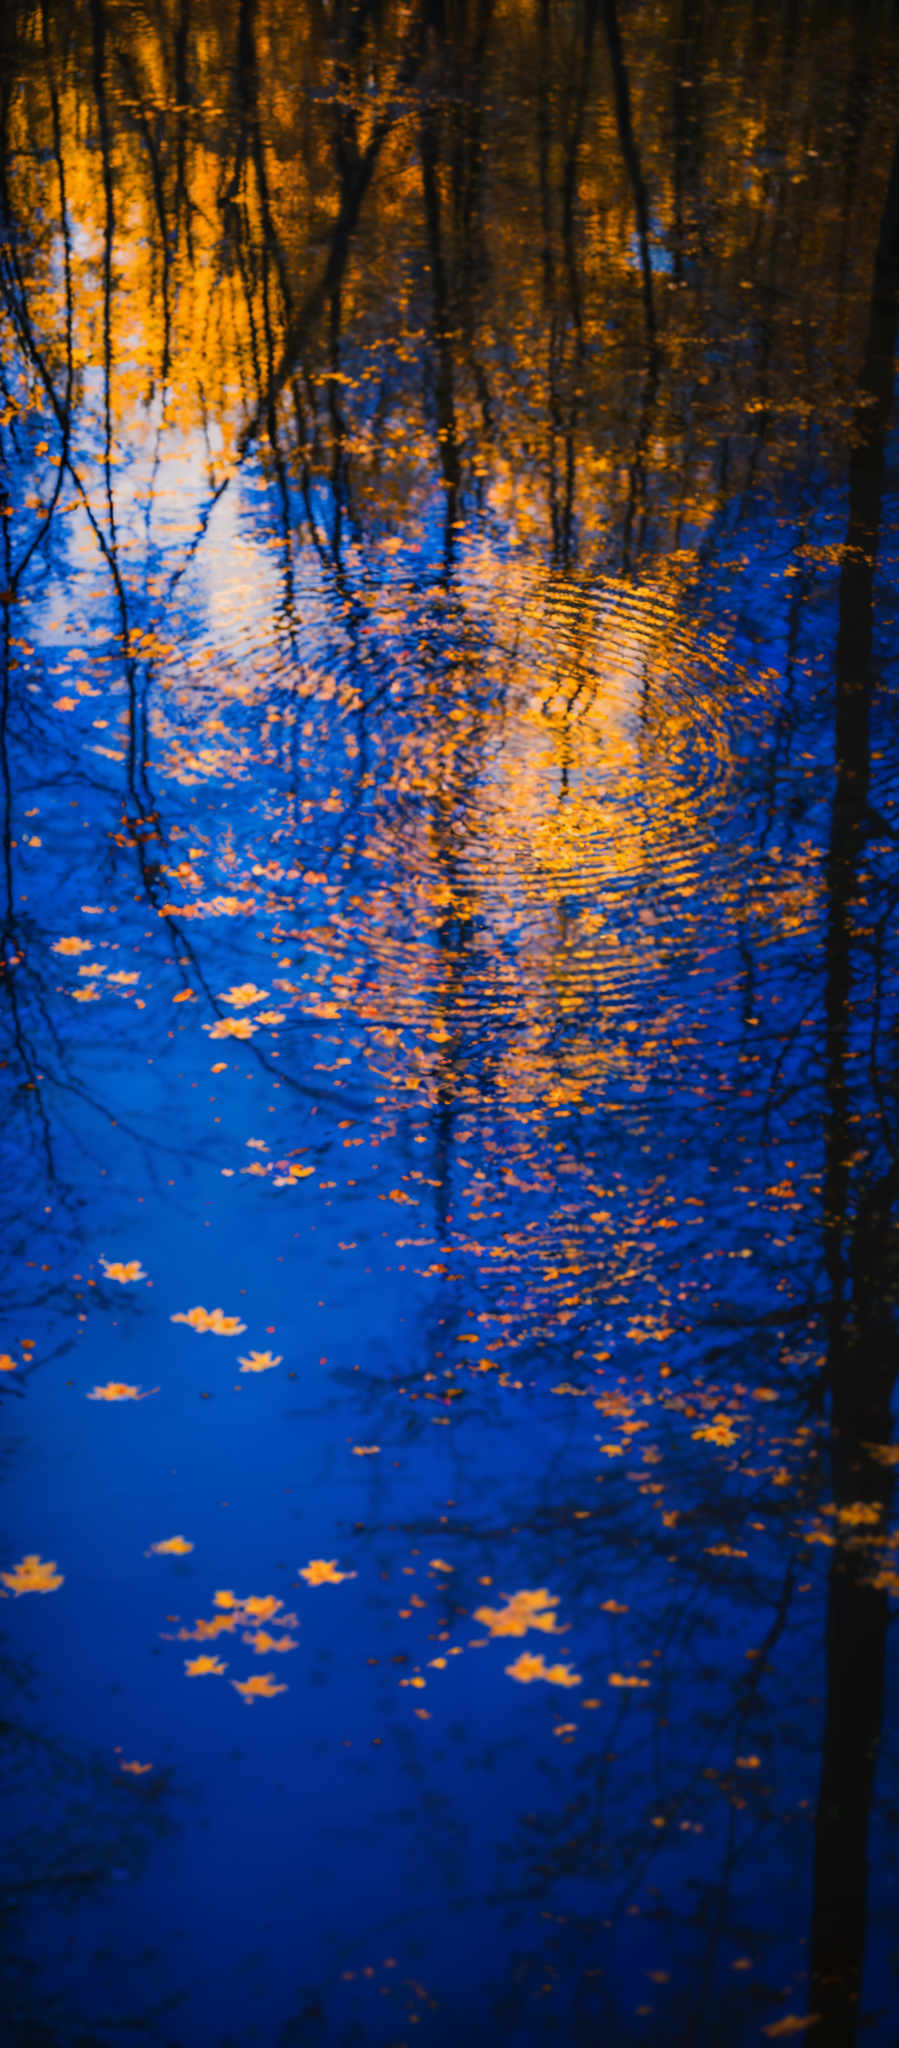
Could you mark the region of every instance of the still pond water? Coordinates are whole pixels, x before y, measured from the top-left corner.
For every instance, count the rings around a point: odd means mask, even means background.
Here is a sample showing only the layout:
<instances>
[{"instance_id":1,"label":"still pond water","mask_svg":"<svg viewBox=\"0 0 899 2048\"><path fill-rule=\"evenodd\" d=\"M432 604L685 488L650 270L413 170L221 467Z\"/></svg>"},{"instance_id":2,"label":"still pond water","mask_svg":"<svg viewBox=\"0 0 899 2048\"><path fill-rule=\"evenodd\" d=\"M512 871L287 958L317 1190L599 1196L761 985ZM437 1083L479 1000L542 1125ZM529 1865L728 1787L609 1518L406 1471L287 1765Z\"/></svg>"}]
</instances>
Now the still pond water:
<instances>
[{"instance_id":1,"label":"still pond water","mask_svg":"<svg viewBox=\"0 0 899 2048\"><path fill-rule=\"evenodd\" d=\"M14 2048L401 2048L452 2043L893 2046L899 2033L894 1467L899 1181L897 439L891 416L899 245L899 28L889 7L525 0L12 0L2 26L2 819L3 1665L8 1768L6 2033Z\"/></svg>"}]
</instances>

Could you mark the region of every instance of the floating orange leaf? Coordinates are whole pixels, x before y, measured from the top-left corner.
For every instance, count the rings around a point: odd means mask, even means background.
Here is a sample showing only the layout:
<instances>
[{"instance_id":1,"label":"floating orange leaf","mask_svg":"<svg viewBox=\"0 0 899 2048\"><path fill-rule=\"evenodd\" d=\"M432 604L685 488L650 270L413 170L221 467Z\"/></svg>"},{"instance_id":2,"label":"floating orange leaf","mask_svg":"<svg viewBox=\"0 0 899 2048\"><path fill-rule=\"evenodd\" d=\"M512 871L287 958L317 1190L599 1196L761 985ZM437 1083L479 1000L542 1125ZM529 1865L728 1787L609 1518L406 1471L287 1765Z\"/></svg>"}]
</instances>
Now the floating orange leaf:
<instances>
[{"instance_id":1,"label":"floating orange leaf","mask_svg":"<svg viewBox=\"0 0 899 2048\"><path fill-rule=\"evenodd\" d=\"M223 1675L227 1668L227 1664L212 1656L202 1654L194 1658L185 1660L185 1671L187 1676L218 1675Z\"/></svg>"},{"instance_id":2,"label":"floating orange leaf","mask_svg":"<svg viewBox=\"0 0 899 2048\"><path fill-rule=\"evenodd\" d=\"M46 1593L55 1590L64 1583L64 1575L57 1573L55 1561L43 1561L37 1554L27 1554L14 1568L12 1572L0 1574L3 1584L11 1590L16 1597L29 1592Z\"/></svg>"},{"instance_id":3,"label":"floating orange leaf","mask_svg":"<svg viewBox=\"0 0 899 2048\"><path fill-rule=\"evenodd\" d=\"M257 987L252 983L233 986L230 990L220 993L219 1000L226 1002L234 1008L246 1008L264 999L268 992Z\"/></svg>"},{"instance_id":4,"label":"floating orange leaf","mask_svg":"<svg viewBox=\"0 0 899 2048\"><path fill-rule=\"evenodd\" d=\"M112 1402L127 1400L143 1400L158 1392L159 1388L143 1391L140 1387L122 1383L110 1382L103 1386L96 1386L87 1393L87 1399Z\"/></svg>"},{"instance_id":5,"label":"floating orange leaf","mask_svg":"<svg viewBox=\"0 0 899 2048\"><path fill-rule=\"evenodd\" d=\"M336 1560L313 1559L305 1568L299 1568L300 1576L304 1578L311 1587L325 1584L340 1584L344 1579L356 1577L356 1572L345 1573L337 1570Z\"/></svg>"},{"instance_id":6,"label":"floating orange leaf","mask_svg":"<svg viewBox=\"0 0 899 2048\"><path fill-rule=\"evenodd\" d=\"M218 1306L209 1312L199 1305L186 1312L176 1312L171 1317L172 1322L183 1323L200 1333L211 1332L224 1335L234 1335L243 1333L247 1326L236 1317L226 1316Z\"/></svg>"},{"instance_id":7,"label":"floating orange leaf","mask_svg":"<svg viewBox=\"0 0 899 2048\"><path fill-rule=\"evenodd\" d=\"M246 1703L251 1705L258 1698L271 1698L287 1689L286 1685L276 1683L272 1673L254 1675L245 1681L229 1681L241 1695Z\"/></svg>"},{"instance_id":8,"label":"floating orange leaf","mask_svg":"<svg viewBox=\"0 0 899 2048\"><path fill-rule=\"evenodd\" d=\"M522 1636L531 1628L547 1633L556 1632L558 1620L555 1610L558 1604L558 1596L552 1596L545 1587L532 1591L523 1590L512 1596L503 1596L507 1604L499 1610L486 1606L474 1610L474 1619L488 1628L493 1636Z\"/></svg>"},{"instance_id":9,"label":"floating orange leaf","mask_svg":"<svg viewBox=\"0 0 899 2048\"><path fill-rule=\"evenodd\" d=\"M186 1540L182 1535L176 1535L168 1539L161 1540L152 1544L145 1555L157 1554L162 1555L183 1555L190 1552L195 1548L193 1542Z\"/></svg>"},{"instance_id":10,"label":"floating orange leaf","mask_svg":"<svg viewBox=\"0 0 899 2048\"><path fill-rule=\"evenodd\" d=\"M17 1369L17 1361L8 1354L0 1354L0 1372L11 1372Z\"/></svg>"},{"instance_id":11,"label":"floating orange leaf","mask_svg":"<svg viewBox=\"0 0 899 2048\"><path fill-rule=\"evenodd\" d=\"M541 1680L566 1687L578 1686L582 1681L581 1677L564 1664L558 1664L547 1666L542 1655L522 1653L513 1665L506 1667L506 1674L523 1684Z\"/></svg>"},{"instance_id":12,"label":"floating orange leaf","mask_svg":"<svg viewBox=\"0 0 899 2048\"><path fill-rule=\"evenodd\" d=\"M141 1763L137 1761L126 1761L122 1760L119 1764L119 1768L122 1772L134 1775L140 1775L145 1774L151 1771L153 1767L151 1763Z\"/></svg>"},{"instance_id":13,"label":"floating orange leaf","mask_svg":"<svg viewBox=\"0 0 899 2048\"><path fill-rule=\"evenodd\" d=\"M117 1281L122 1284L135 1283L147 1277L138 1259L123 1263L107 1261L101 1254L101 1262L106 1277Z\"/></svg>"},{"instance_id":14,"label":"floating orange leaf","mask_svg":"<svg viewBox=\"0 0 899 2048\"><path fill-rule=\"evenodd\" d=\"M822 2016L818 2013L804 2016L787 2015L780 2020L762 2028L762 2033L769 2038L781 2038L797 2034L819 2024Z\"/></svg>"},{"instance_id":15,"label":"floating orange leaf","mask_svg":"<svg viewBox=\"0 0 899 2048\"><path fill-rule=\"evenodd\" d=\"M252 1351L247 1358L239 1358L241 1373L261 1373L275 1368L283 1362L282 1357L273 1355L270 1351L260 1352Z\"/></svg>"},{"instance_id":16,"label":"floating orange leaf","mask_svg":"<svg viewBox=\"0 0 899 2048\"><path fill-rule=\"evenodd\" d=\"M209 1030L210 1038L214 1039L233 1038L243 1040L249 1040L254 1033L255 1026L246 1019L219 1019Z\"/></svg>"},{"instance_id":17,"label":"floating orange leaf","mask_svg":"<svg viewBox=\"0 0 899 2048\"><path fill-rule=\"evenodd\" d=\"M91 942L79 937L63 937L54 943L51 950L59 954L73 956L91 950Z\"/></svg>"}]
</instances>

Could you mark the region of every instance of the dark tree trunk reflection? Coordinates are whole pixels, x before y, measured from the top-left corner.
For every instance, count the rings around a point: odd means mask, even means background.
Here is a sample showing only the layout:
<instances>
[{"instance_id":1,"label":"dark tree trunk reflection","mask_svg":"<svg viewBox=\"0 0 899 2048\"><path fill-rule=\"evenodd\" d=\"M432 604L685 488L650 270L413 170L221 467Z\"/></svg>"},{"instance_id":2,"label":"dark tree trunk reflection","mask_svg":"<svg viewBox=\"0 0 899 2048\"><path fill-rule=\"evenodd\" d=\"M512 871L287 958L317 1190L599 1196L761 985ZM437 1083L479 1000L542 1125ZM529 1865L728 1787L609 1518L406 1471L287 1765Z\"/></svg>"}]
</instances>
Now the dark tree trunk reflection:
<instances>
[{"instance_id":1,"label":"dark tree trunk reflection","mask_svg":"<svg viewBox=\"0 0 899 2048\"><path fill-rule=\"evenodd\" d=\"M863 1531L883 1524L890 1497L890 1466L875 1455L891 1442L891 1405L897 1374L892 1237L899 1171L895 1157L878 1171L872 1142L867 1177L852 1204L852 1169L867 1135L854 1113L850 1060L853 984L853 916L862 850L876 824L868 814L874 582L881 511L886 437L892 398L899 272L899 148L897 143L883 216L861 385L860 434L850 467L849 518L841 576L836 669L836 774L828 868L826 1032L829 1115L825 1193L825 1230L830 1299L828 1358L834 1503L846 1535L838 1537L830 1577L827 1625L828 1694L815 1848L810 2011L820 2015L820 2048L849 2048L855 2038L864 1962L869 1818L882 1721L888 1608L886 1590L872 1582L875 1569ZM857 1506L871 1510L868 1521L852 1513Z\"/></svg>"}]
</instances>

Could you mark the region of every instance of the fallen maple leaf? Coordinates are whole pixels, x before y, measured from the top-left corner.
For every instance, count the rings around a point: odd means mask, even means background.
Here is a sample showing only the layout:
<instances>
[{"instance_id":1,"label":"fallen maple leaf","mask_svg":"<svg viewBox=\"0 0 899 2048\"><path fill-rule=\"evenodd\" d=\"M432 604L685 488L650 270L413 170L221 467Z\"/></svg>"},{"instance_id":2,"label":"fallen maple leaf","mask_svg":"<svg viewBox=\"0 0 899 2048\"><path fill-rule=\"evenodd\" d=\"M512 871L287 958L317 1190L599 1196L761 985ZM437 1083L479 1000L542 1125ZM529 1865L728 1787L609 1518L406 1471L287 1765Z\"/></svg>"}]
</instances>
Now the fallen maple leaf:
<instances>
[{"instance_id":1,"label":"fallen maple leaf","mask_svg":"<svg viewBox=\"0 0 899 2048\"><path fill-rule=\"evenodd\" d=\"M305 1568L299 1568L299 1573L310 1586L341 1583L345 1579L355 1577L355 1572L341 1572L337 1569L336 1560L313 1559Z\"/></svg>"},{"instance_id":2,"label":"fallen maple leaf","mask_svg":"<svg viewBox=\"0 0 899 2048\"><path fill-rule=\"evenodd\" d=\"M245 1681L229 1681L241 1695L246 1703L251 1705L258 1698L271 1698L287 1689L287 1685L276 1683L272 1673L254 1675Z\"/></svg>"},{"instance_id":3,"label":"fallen maple leaf","mask_svg":"<svg viewBox=\"0 0 899 2048\"><path fill-rule=\"evenodd\" d=\"M28 1592L46 1593L57 1589L64 1581L64 1575L57 1574L55 1561L43 1561L38 1554L28 1554L14 1568L12 1572L0 1574L2 1581L17 1597Z\"/></svg>"},{"instance_id":4,"label":"fallen maple leaf","mask_svg":"<svg viewBox=\"0 0 899 2048\"><path fill-rule=\"evenodd\" d=\"M226 1002L233 1007L240 1008L250 1007L255 1003L263 1000L268 992L263 989L258 988L252 983L233 986L230 990L220 993L219 1000Z\"/></svg>"},{"instance_id":5,"label":"fallen maple leaf","mask_svg":"<svg viewBox=\"0 0 899 2048\"><path fill-rule=\"evenodd\" d=\"M474 1619L488 1628L493 1636L523 1636L529 1628L545 1632L556 1632L558 1618L555 1612L559 1596L552 1596L544 1587L534 1591L523 1590L512 1596L504 1596L507 1605L499 1610L486 1606L474 1610Z\"/></svg>"},{"instance_id":6,"label":"fallen maple leaf","mask_svg":"<svg viewBox=\"0 0 899 2048\"><path fill-rule=\"evenodd\" d=\"M182 1535L176 1535L168 1539L161 1540L151 1545L145 1555L157 1554L164 1555L183 1555L192 1551L194 1547L193 1542L186 1540Z\"/></svg>"},{"instance_id":7,"label":"fallen maple leaf","mask_svg":"<svg viewBox=\"0 0 899 2048\"><path fill-rule=\"evenodd\" d=\"M506 1674L525 1684L540 1680L568 1687L578 1686L582 1681L581 1677L564 1664L558 1664L547 1666L542 1655L522 1653L515 1663L506 1668Z\"/></svg>"},{"instance_id":8,"label":"fallen maple leaf","mask_svg":"<svg viewBox=\"0 0 899 2048\"><path fill-rule=\"evenodd\" d=\"M276 1356L269 1351L261 1352L252 1351L247 1358L239 1358L241 1373L261 1373L275 1368L284 1361L280 1355Z\"/></svg>"},{"instance_id":9,"label":"fallen maple leaf","mask_svg":"<svg viewBox=\"0 0 899 2048\"><path fill-rule=\"evenodd\" d=\"M135 1283L147 1277L138 1259L127 1262L109 1262L101 1254L101 1262L106 1277L117 1281L122 1284Z\"/></svg>"},{"instance_id":10,"label":"fallen maple leaf","mask_svg":"<svg viewBox=\"0 0 899 2048\"><path fill-rule=\"evenodd\" d=\"M219 1019L209 1030L210 1039L221 1039L230 1037L242 1040L249 1040L254 1033L255 1026L245 1019Z\"/></svg>"},{"instance_id":11,"label":"fallen maple leaf","mask_svg":"<svg viewBox=\"0 0 899 2048\"><path fill-rule=\"evenodd\" d=\"M111 1402L125 1400L142 1400L157 1392L160 1388L144 1391L138 1386L121 1383L110 1382L103 1386L97 1386L88 1392L87 1398L91 1400L99 1400Z\"/></svg>"},{"instance_id":12,"label":"fallen maple leaf","mask_svg":"<svg viewBox=\"0 0 899 2048\"><path fill-rule=\"evenodd\" d=\"M216 1675L223 1675L228 1665L212 1656L202 1654L192 1659L185 1659L185 1671L187 1676Z\"/></svg>"},{"instance_id":13,"label":"fallen maple leaf","mask_svg":"<svg viewBox=\"0 0 899 2048\"><path fill-rule=\"evenodd\" d=\"M209 1312L199 1305L186 1312L176 1312L171 1317L172 1321L186 1324L200 1333L211 1332L226 1335L234 1335L243 1333L247 1326L237 1318L225 1315L219 1306Z\"/></svg>"}]
</instances>

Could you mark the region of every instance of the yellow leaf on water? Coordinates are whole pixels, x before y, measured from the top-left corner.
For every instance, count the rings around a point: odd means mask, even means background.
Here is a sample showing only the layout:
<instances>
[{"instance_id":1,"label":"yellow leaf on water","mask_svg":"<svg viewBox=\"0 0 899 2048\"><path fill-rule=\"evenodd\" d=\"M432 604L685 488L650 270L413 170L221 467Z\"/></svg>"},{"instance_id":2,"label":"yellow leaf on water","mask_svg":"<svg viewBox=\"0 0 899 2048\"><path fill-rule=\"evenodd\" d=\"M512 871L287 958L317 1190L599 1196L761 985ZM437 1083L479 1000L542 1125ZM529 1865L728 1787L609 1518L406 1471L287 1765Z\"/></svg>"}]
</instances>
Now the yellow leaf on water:
<instances>
[{"instance_id":1,"label":"yellow leaf on water","mask_svg":"<svg viewBox=\"0 0 899 2048\"><path fill-rule=\"evenodd\" d=\"M305 1568L299 1568L300 1576L304 1578L311 1587L325 1584L340 1584L344 1579L356 1577L356 1572L345 1573L337 1570L336 1560L313 1559Z\"/></svg>"},{"instance_id":2,"label":"yellow leaf on water","mask_svg":"<svg viewBox=\"0 0 899 2048\"><path fill-rule=\"evenodd\" d=\"M209 1312L199 1305L186 1312L176 1312L170 1317L173 1322L184 1323L200 1333L211 1332L216 1334L231 1335L242 1334L247 1326L236 1317L224 1315L218 1306Z\"/></svg>"},{"instance_id":3,"label":"yellow leaf on water","mask_svg":"<svg viewBox=\"0 0 899 2048\"><path fill-rule=\"evenodd\" d=\"M759 1768L761 1764L761 1759L755 1755L749 1755L745 1756L736 1756L735 1763L737 1767L748 1769L755 1768Z\"/></svg>"},{"instance_id":4,"label":"yellow leaf on water","mask_svg":"<svg viewBox=\"0 0 899 2048\"><path fill-rule=\"evenodd\" d=\"M762 2033L769 2038L781 2038L797 2034L819 2024L822 2016L818 2013L804 2016L787 2015L782 2019L762 2028Z\"/></svg>"},{"instance_id":5,"label":"yellow leaf on water","mask_svg":"<svg viewBox=\"0 0 899 2048\"><path fill-rule=\"evenodd\" d=\"M249 1040L254 1034L255 1026L245 1019L220 1019L210 1028L209 1035L213 1039L233 1038L243 1040Z\"/></svg>"},{"instance_id":6,"label":"yellow leaf on water","mask_svg":"<svg viewBox=\"0 0 899 2048\"><path fill-rule=\"evenodd\" d=\"M164 1555L183 1555L192 1551L194 1547L193 1542L186 1540L182 1535L176 1535L168 1539L161 1540L151 1545L145 1555L157 1554Z\"/></svg>"},{"instance_id":7,"label":"yellow leaf on water","mask_svg":"<svg viewBox=\"0 0 899 2048\"><path fill-rule=\"evenodd\" d=\"M159 1388L143 1391L140 1387L122 1383L110 1382L103 1386L97 1386L88 1392L87 1399L111 1402L127 1400L143 1400L158 1392Z\"/></svg>"},{"instance_id":8,"label":"yellow leaf on water","mask_svg":"<svg viewBox=\"0 0 899 2048\"><path fill-rule=\"evenodd\" d=\"M504 1596L507 1605L500 1609L484 1606L474 1610L474 1619L488 1628L493 1636L522 1636L531 1628L545 1633L556 1632L558 1620L555 1610L558 1604L558 1596L552 1596L545 1587L532 1591L523 1590L512 1596Z\"/></svg>"},{"instance_id":9,"label":"yellow leaf on water","mask_svg":"<svg viewBox=\"0 0 899 2048\"><path fill-rule=\"evenodd\" d=\"M0 1574L3 1584L11 1590L16 1597L29 1592L46 1593L57 1589L64 1581L64 1575L57 1573L55 1561L43 1561L37 1554L27 1554L14 1568L12 1572Z\"/></svg>"},{"instance_id":10,"label":"yellow leaf on water","mask_svg":"<svg viewBox=\"0 0 899 2048\"><path fill-rule=\"evenodd\" d=\"M244 1616L259 1621L270 1619L282 1608L283 1602L275 1596L247 1596L244 1600L237 1603L241 1609ZM220 1597L216 1595L217 1603Z\"/></svg>"},{"instance_id":11,"label":"yellow leaf on water","mask_svg":"<svg viewBox=\"0 0 899 2048\"><path fill-rule=\"evenodd\" d=\"M202 1654L192 1659L185 1659L185 1671L187 1676L216 1675L221 1675L228 1669L227 1664L211 1656Z\"/></svg>"},{"instance_id":12,"label":"yellow leaf on water","mask_svg":"<svg viewBox=\"0 0 899 2048\"><path fill-rule=\"evenodd\" d=\"M259 1025L270 1027L275 1027L285 1022L285 1014L277 1011L262 1011L257 1013L254 1022Z\"/></svg>"},{"instance_id":13,"label":"yellow leaf on water","mask_svg":"<svg viewBox=\"0 0 899 2048\"><path fill-rule=\"evenodd\" d=\"M241 985L234 986L229 990L220 993L219 1000L223 1001L236 1008L242 1008L249 1007L265 998L267 991L256 987L252 982Z\"/></svg>"},{"instance_id":14,"label":"yellow leaf on water","mask_svg":"<svg viewBox=\"0 0 899 2048\"><path fill-rule=\"evenodd\" d=\"M79 937L63 937L54 943L51 950L59 954L73 956L91 950L91 942Z\"/></svg>"},{"instance_id":15,"label":"yellow leaf on water","mask_svg":"<svg viewBox=\"0 0 899 2048\"><path fill-rule=\"evenodd\" d=\"M267 1631L261 1629L254 1636L251 1632L244 1633L243 1640L252 1645L256 1654L278 1653L282 1654L295 1650L298 1646L294 1638L286 1634L276 1637L271 1636Z\"/></svg>"},{"instance_id":16,"label":"yellow leaf on water","mask_svg":"<svg viewBox=\"0 0 899 2048\"><path fill-rule=\"evenodd\" d=\"M506 1668L506 1674L525 1684L540 1680L568 1687L579 1685L582 1681L580 1676L572 1671L568 1666L561 1664L547 1666L542 1655L522 1653L515 1663Z\"/></svg>"},{"instance_id":17,"label":"yellow leaf on water","mask_svg":"<svg viewBox=\"0 0 899 2048\"><path fill-rule=\"evenodd\" d=\"M17 1361L12 1358L10 1354L0 1354L0 1372L11 1372L17 1369Z\"/></svg>"},{"instance_id":18,"label":"yellow leaf on water","mask_svg":"<svg viewBox=\"0 0 899 2048\"><path fill-rule=\"evenodd\" d=\"M261 1373L275 1368L283 1362L282 1357L273 1355L270 1351L260 1352L252 1351L247 1358L239 1358L241 1373Z\"/></svg>"},{"instance_id":19,"label":"yellow leaf on water","mask_svg":"<svg viewBox=\"0 0 899 2048\"><path fill-rule=\"evenodd\" d=\"M138 1259L127 1262L109 1262L101 1254L101 1262L106 1277L117 1281L122 1284L135 1283L147 1277Z\"/></svg>"},{"instance_id":20,"label":"yellow leaf on water","mask_svg":"<svg viewBox=\"0 0 899 2048\"><path fill-rule=\"evenodd\" d=\"M616 1673L611 1673L608 1678L608 1684L614 1688L625 1689L640 1689L649 1687L649 1681L637 1676L629 1676Z\"/></svg>"},{"instance_id":21,"label":"yellow leaf on water","mask_svg":"<svg viewBox=\"0 0 899 2048\"><path fill-rule=\"evenodd\" d=\"M245 1681L229 1681L241 1695L246 1703L252 1705L256 1698L270 1698L288 1689L286 1685L276 1683L272 1673L254 1675Z\"/></svg>"},{"instance_id":22,"label":"yellow leaf on water","mask_svg":"<svg viewBox=\"0 0 899 2048\"><path fill-rule=\"evenodd\" d=\"M119 1766L119 1768L122 1772L135 1775L141 1775L150 1772L153 1767L151 1763L141 1763L137 1761L127 1761L121 1760Z\"/></svg>"},{"instance_id":23,"label":"yellow leaf on water","mask_svg":"<svg viewBox=\"0 0 899 2048\"><path fill-rule=\"evenodd\" d=\"M380 1446L376 1445L365 1446L361 1445L357 1445L353 1447L353 1454L361 1457L378 1454L380 1453Z\"/></svg>"},{"instance_id":24,"label":"yellow leaf on water","mask_svg":"<svg viewBox=\"0 0 899 2048\"><path fill-rule=\"evenodd\" d=\"M730 1419L725 1414L717 1414L711 1423L705 1424L691 1433L694 1439L711 1442L723 1447L728 1447L738 1441Z\"/></svg>"}]
</instances>

